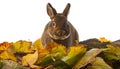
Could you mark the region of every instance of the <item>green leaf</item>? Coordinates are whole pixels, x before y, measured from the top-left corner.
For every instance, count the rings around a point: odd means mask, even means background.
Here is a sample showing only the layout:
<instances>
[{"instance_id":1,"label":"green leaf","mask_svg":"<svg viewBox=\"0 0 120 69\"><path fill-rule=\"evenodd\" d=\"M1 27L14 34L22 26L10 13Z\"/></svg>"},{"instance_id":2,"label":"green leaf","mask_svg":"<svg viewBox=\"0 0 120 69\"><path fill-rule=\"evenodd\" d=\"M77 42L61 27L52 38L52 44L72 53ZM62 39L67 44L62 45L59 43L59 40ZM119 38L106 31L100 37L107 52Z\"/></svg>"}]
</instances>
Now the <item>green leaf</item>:
<instances>
[{"instance_id":1,"label":"green leaf","mask_svg":"<svg viewBox=\"0 0 120 69\"><path fill-rule=\"evenodd\" d=\"M109 66L102 58L98 57L97 56L93 62L92 62L90 66L87 67L87 69L111 69L113 68Z\"/></svg>"},{"instance_id":2,"label":"green leaf","mask_svg":"<svg viewBox=\"0 0 120 69\"><path fill-rule=\"evenodd\" d=\"M2 69L3 64L0 60L0 69Z\"/></svg>"},{"instance_id":3,"label":"green leaf","mask_svg":"<svg viewBox=\"0 0 120 69\"><path fill-rule=\"evenodd\" d=\"M53 63L53 64L55 68L56 69L72 69L70 66L63 61L62 60L58 60Z\"/></svg>"},{"instance_id":4,"label":"green leaf","mask_svg":"<svg viewBox=\"0 0 120 69\"><path fill-rule=\"evenodd\" d=\"M70 47L70 50L67 56L63 57L62 60L63 61L72 67L73 67L84 54L86 52L86 48L82 46L72 46L74 47Z\"/></svg>"},{"instance_id":5,"label":"green leaf","mask_svg":"<svg viewBox=\"0 0 120 69\"><path fill-rule=\"evenodd\" d=\"M56 42L51 42L49 45L44 48L39 50L39 57L37 63L37 65L42 66L47 66L54 63L56 60L60 59L66 55L67 55L67 52L66 47L60 44L54 43Z\"/></svg>"},{"instance_id":6,"label":"green leaf","mask_svg":"<svg viewBox=\"0 0 120 69\"><path fill-rule=\"evenodd\" d=\"M46 66L53 65L55 69L72 69L70 66L63 61L59 59L55 59L55 58L49 55L47 56L39 62L38 63L37 65L40 66Z\"/></svg>"},{"instance_id":7,"label":"green leaf","mask_svg":"<svg viewBox=\"0 0 120 69\"><path fill-rule=\"evenodd\" d=\"M67 55L67 51L65 47L66 46L59 45L57 46L52 48L50 54L54 57L58 59L60 59L66 55Z\"/></svg>"},{"instance_id":8,"label":"green leaf","mask_svg":"<svg viewBox=\"0 0 120 69\"><path fill-rule=\"evenodd\" d=\"M94 61L95 57L102 52L102 50L97 48L93 48L95 49L92 49L86 52L86 53L78 62L73 68L76 69L78 69L85 66L93 61Z\"/></svg>"},{"instance_id":9,"label":"green leaf","mask_svg":"<svg viewBox=\"0 0 120 69\"><path fill-rule=\"evenodd\" d=\"M103 50L103 52L105 56L107 59L108 60L119 60L120 62L120 47L117 46L107 45L107 49L105 50Z\"/></svg>"},{"instance_id":10,"label":"green leaf","mask_svg":"<svg viewBox=\"0 0 120 69\"><path fill-rule=\"evenodd\" d=\"M48 55L46 56L42 59L43 60L38 61L37 65L40 66L47 66L52 64L53 62L54 64L54 57L50 56L52 55Z\"/></svg>"}]
</instances>

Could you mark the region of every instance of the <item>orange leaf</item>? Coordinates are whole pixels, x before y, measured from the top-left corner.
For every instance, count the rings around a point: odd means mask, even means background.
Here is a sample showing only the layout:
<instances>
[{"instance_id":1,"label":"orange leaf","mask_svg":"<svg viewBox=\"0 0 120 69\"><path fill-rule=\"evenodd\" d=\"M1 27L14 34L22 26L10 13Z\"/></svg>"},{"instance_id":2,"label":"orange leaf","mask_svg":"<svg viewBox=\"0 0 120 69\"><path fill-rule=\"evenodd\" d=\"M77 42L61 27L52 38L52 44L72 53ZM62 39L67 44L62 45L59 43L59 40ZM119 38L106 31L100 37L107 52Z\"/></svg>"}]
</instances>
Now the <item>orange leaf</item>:
<instances>
[{"instance_id":1,"label":"orange leaf","mask_svg":"<svg viewBox=\"0 0 120 69\"><path fill-rule=\"evenodd\" d=\"M12 47L12 43L4 42L0 44L0 50L7 50L11 45Z\"/></svg>"},{"instance_id":2,"label":"orange leaf","mask_svg":"<svg viewBox=\"0 0 120 69\"><path fill-rule=\"evenodd\" d=\"M49 51L47 49L43 48L44 49L40 49L38 52L38 61L41 61L45 56L49 54Z\"/></svg>"}]
</instances>

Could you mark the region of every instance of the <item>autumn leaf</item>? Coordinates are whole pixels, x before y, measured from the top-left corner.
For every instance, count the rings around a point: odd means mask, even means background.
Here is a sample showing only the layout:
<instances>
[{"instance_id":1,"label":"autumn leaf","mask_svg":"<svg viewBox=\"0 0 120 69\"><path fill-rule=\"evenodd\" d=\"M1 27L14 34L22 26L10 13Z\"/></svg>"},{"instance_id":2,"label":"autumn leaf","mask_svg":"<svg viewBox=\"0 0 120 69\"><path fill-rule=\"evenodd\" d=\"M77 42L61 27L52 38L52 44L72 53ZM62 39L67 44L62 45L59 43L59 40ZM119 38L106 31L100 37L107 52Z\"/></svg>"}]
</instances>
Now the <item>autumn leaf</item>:
<instances>
[{"instance_id":1,"label":"autumn leaf","mask_svg":"<svg viewBox=\"0 0 120 69\"><path fill-rule=\"evenodd\" d=\"M47 66L52 64L55 63L56 60L59 59L60 59L65 56L67 52L65 51L64 47L60 46L59 47L55 47L50 51L52 52L47 51L43 51L40 53L39 54L39 59L37 63L37 65L42 66ZM46 52L46 53L45 54L45 52Z\"/></svg>"},{"instance_id":2,"label":"autumn leaf","mask_svg":"<svg viewBox=\"0 0 120 69\"><path fill-rule=\"evenodd\" d=\"M47 66L53 64L55 62L55 58L54 57L50 55L46 55L43 59L42 57L42 60L38 60L38 61L37 65L40 66Z\"/></svg>"},{"instance_id":3,"label":"autumn leaf","mask_svg":"<svg viewBox=\"0 0 120 69\"><path fill-rule=\"evenodd\" d=\"M50 54L48 50L45 48L43 48L39 50L38 53L38 59L36 63L37 65L42 66L46 66L46 63L48 66L49 62L48 55ZM51 58L51 57L50 56L50 58ZM47 59L47 60L46 61L46 59ZM45 61L44 62L44 60L45 60Z\"/></svg>"},{"instance_id":4,"label":"autumn leaf","mask_svg":"<svg viewBox=\"0 0 120 69\"><path fill-rule=\"evenodd\" d=\"M112 69L112 67L111 67L100 57L96 57L94 61L90 63L91 65L86 68L88 69Z\"/></svg>"},{"instance_id":5,"label":"autumn leaf","mask_svg":"<svg viewBox=\"0 0 120 69\"><path fill-rule=\"evenodd\" d=\"M41 41L41 39L36 40L33 44L33 48L38 50L42 48L43 48Z\"/></svg>"},{"instance_id":6,"label":"autumn leaf","mask_svg":"<svg viewBox=\"0 0 120 69\"><path fill-rule=\"evenodd\" d=\"M3 65L3 64L0 59L0 69L2 69Z\"/></svg>"},{"instance_id":7,"label":"autumn leaf","mask_svg":"<svg viewBox=\"0 0 120 69\"><path fill-rule=\"evenodd\" d=\"M3 60L2 63L2 68L0 68L1 69L30 69L30 67L27 67L23 66L18 62L11 60Z\"/></svg>"},{"instance_id":8,"label":"autumn leaf","mask_svg":"<svg viewBox=\"0 0 120 69\"><path fill-rule=\"evenodd\" d=\"M21 65L19 66L15 66L15 68L23 68L27 66L29 67L27 68L38 69L50 68L59 69L78 69L83 67L87 67L89 69L96 69L100 68L100 69L104 68L111 69L111 68L102 58L96 56L99 54L103 51L104 54L107 59L111 60L115 60L120 61L120 47L118 46L107 45L107 48L97 49L99 48L94 48L87 51L86 49L88 49L82 44L78 44L75 46L70 46L68 50L64 45L60 44L55 43L57 42L51 41L47 46L43 47L40 39L39 39L32 44L32 42L23 40L20 40L16 42L11 43L7 42L0 43L0 60L9 60L9 59L13 61L13 62L18 61L22 63L22 65L16 62L17 65ZM111 43L110 41L104 38L101 38L98 40L100 44L101 43L107 42ZM5 67L3 64L3 62L0 62L0 67L1 65ZM97 45L98 44L94 45L97 46ZM78 43L77 40L76 42ZM20 61L19 59L20 56ZM93 42L92 40L91 42Z\"/></svg>"},{"instance_id":9,"label":"autumn leaf","mask_svg":"<svg viewBox=\"0 0 120 69\"><path fill-rule=\"evenodd\" d=\"M104 50L103 51L104 54L108 61L109 60L119 60L120 62L120 47L118 46L107 45L107 48Z\"/></svg>"},{"instance_id":10,"label":"autumn leaf","mask_svg":"<svg viewBox=\"0 0 120 69\"><path fill-rule=\"evenodd\" d=\"M25 56L23 56L22 61L22 65L25 66L31 66L29 67L33 68L35 63L38 59L38 51L34 51L36 52L32 54L28 54Z\"/></svg>"},{"instance_id":11,"label":"autumn leaf","mask_svg":"<svg viewBox=\"0 0 120 69\"><path fill-rule=\"evenodd\" d=\"M4 42L0 44L0 50L8 50L9 47L12 46L12 43Z\"/></svg>"},{"instance_id":12,"label":"autumn leaf","mask_svg":"<svg viewBox=\"0 0 120 69\"><path fill-rule=\"evenodd\" d=\"M66 47L60 44L54 43L56 42L51 42L51 43L46 46L46 47L39 50L39 58L37 64L37 65L42 66L46 66L51 64L55 61L57 60L55 59L59 59L63 57L67 54L66 49Z\"/></svg>"},{"instance_id":13,"label":"autumn leaf","mask_svg":"<svg viewBox=\"0 0 120 69\"><path fill-rule=\"evenodd\" d=\"M77 63L73 68L74 69L79 69L84 66L85 66L93 61L94 61L95 57L102 52L102 49L94 48L90 50L86 52L86 53Z\"/></svg>"},{"instance_id":14,"label":"autumn leaf","mask_svg":"<svg viewBox=\"0 0 120 69\"><path fill-rule=\"evenodd\" d=\"M102 37L98 39L100 42L111 42L111 40L108 40L104 37Z\"/></svg>"},{"instance_id":15,"label":"autumn leaf","mask_svg":"<svg viewBox=\"0 0 120 69\"><path fill-rule=\"evenodd\" d=\"M4 52L0 53L0 58L3 59L10 59L16 61L17 61L17 59L14 55L14 54L6 51L2 51Z\"/></svg>"},{"instance_id":16,"label":"autumn leaf","mask_svg":"<svg viewBox=\"0 0 120 69\"><path fill-rule=\"evenodd\" d=\"M58 58L62 58L63 56L67 55L67 50L65 46L61 44L59 44L53 41L50 41L52 42L48 44L44 49L45 50L47 50L51 56Z\"/></svg>"},{"instance_id":17,"label":"autumn leaf","mask_svg":"<svg viewBox=\"0 0 120 69\"><path fill-rule=\"evenodd\" d=\"M70 47L70 52L69 50L68 54L64 55L61 56L64 58L54 56L53 54L56 54L63 51L66 53L68 53L66 51L66 47L65 49L62 45L58 44L53 44L54 46L51 45L50 47L53 49L49 49L50 53L49 55L45 56L45 58L40 61L38 65L41 66L46 66L53 65L55 69L71 69L72 65L74 65L77 61L77 59L78 61L81 55L82 57L83 53L85 53L86 49L83 45L82 45Z\"/></svg>"},{"instance_id":18,"label":"autumn leaf","mask_svg":"<svg viewBox=\"0 0 120 69\"><path fill-rule=\"evenodd\" d=\"M30 50L32 43L33 42L30 42L21 40L19 41L18 41L14 43L13 42L13 47L16 53L17 52L22 53L26 53L33 52L31 48Z\"/></svg>"},{"instance_id":19,"label":"autumn leaf","mask_svg":"<svg viewBox=\"0 0 120 69\"><path fill-rule=\"evenodd\" d=\"M79 46L71 46L67 56L63 57L62 60L63 61L72 67L84 54L86 52L86 48L82 45L77 45Z\"/></svg>"},{"instance_id":20,"label":"autumn leaf","mask_svg":"<svg viewBox=\"0 0 120 69\"><path fill-rule=\"evenodd\" d=\"M63 61L61 60L56 60L53 64L54 69L72 69L72 67Z\"/></svg>"},{"instance_id":21,"label":"autumn leaf","mask_svg":"<svg viewBox=\"0 0 120 69\"><path fill-rule=\"evenodd\" d=\"M53 41L52 41L48 44L47 45L45 48L50 52L52 52L52 49L56 47L62 46L64 46Z\"/></svg>"},{"instance_id":22,"label":"autumn leaf","mask_svg":"<svg viewBox=\"0 0 120 69\"><path fill-rule=\"evenodd\" d=\"M52 48L51 49L50 54L54 57L58 59L59 59L67 55L67 51L66 47L60 44L55 44L57 45Z\"/></svg>"},{"instance_id":23,"label":"autumn leaf","mask_svg":"<svg viewBox=\"0 0 120 69\"><path fill-rule=\"evenodd\" d=\"M44 49L40 49L38 52L38 61L42 60L45 56L49 54L49 51L47 49L43 48Z\"/></svg>"}]
</instances>

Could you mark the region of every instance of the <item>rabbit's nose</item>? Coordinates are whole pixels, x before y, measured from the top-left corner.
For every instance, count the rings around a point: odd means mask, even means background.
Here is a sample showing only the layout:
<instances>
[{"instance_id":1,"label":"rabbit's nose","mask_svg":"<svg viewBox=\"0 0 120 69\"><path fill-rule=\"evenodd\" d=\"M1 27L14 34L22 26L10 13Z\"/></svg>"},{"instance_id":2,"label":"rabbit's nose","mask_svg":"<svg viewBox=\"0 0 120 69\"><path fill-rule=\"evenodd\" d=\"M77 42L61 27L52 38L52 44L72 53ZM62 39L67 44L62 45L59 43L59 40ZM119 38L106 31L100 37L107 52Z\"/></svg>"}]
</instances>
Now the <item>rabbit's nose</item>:
<instances>
[{"instance_id":1,"label":"rabbit's nose","mask_svg":"<svg viewBox=\"0 0 120 69\"><path fill-rule=\"evenodd\" d=\"M58 32L57 30L57 36L63 36L67 33L63 30L59 30Z\"/></svg>"}]
</instances>

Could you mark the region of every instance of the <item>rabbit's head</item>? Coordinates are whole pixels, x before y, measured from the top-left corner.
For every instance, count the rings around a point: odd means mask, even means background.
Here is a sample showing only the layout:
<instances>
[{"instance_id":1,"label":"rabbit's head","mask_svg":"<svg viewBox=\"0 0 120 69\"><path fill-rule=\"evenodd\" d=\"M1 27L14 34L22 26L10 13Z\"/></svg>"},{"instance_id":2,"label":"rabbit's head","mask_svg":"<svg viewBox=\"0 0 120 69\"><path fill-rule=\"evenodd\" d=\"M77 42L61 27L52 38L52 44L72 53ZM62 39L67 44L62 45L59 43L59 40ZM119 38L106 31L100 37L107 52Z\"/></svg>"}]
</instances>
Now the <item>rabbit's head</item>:
<instances>
[{"instance_id":1,"label":"rabbit's head","mask_svg":"<svg viewBox=\"0 0 120 69\"><path fill-rule=\"evenodd\" d=\"M50 3L48 3L47 6L47 12L51 20L48 24L48 28L47 32L52 39L59 40L63 40L67 38L71 35L71 31L70 24L67 20L67 16L69 12L70 6L69 2L66 7L63 12L64 13L57 13L55 9L54 9Z\"/></svg>"}]
</instances>

